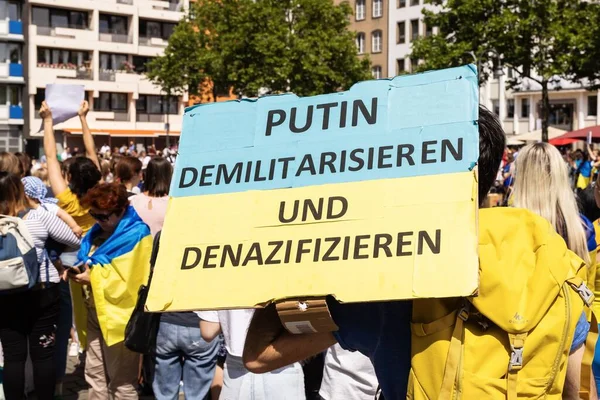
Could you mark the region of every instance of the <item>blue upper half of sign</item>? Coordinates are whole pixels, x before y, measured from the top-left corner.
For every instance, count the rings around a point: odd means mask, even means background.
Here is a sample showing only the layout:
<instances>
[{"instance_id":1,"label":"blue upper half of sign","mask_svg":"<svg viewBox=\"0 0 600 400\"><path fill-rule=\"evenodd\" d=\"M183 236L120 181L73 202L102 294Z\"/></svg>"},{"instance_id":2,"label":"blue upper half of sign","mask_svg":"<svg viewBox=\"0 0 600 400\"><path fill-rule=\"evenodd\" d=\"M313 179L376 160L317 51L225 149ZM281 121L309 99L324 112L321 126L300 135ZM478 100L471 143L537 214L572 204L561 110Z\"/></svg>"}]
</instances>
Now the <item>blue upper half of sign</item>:
<instances>
[{"instance_id":1,"label":"blue upper half of sign","mask_svg":"<svg viewBox=\"0 0 600 400\"><path fill-rule=\"evenodd\" d=\"M358 83L345 92L301 98L291 94L265 97L255 100L232 101L194 106L186 110L170 196L177 197L296 187L367 180L462 172L470 170L478 160L478 83L476 70L472 65L457 68Z\"/></svg>"}]
</instances>

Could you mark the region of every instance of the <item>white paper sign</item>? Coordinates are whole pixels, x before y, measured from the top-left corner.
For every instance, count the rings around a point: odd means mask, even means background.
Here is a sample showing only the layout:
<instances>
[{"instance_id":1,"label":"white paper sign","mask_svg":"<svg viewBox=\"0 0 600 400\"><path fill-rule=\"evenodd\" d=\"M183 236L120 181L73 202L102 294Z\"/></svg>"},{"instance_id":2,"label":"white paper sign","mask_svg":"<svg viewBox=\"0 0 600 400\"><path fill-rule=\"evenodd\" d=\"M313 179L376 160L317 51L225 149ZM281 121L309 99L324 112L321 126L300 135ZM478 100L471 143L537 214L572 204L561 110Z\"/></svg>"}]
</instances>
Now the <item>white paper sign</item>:
<instances>
[{"instance_id":1,"label":"white paper sign","mask_svg":"<svg viewBox=\"0 0 600 400\"><path fill-rule=\"evenodd\" d=\"M49 84L47 84L45 92L45 100L52 113L53 123L55 125L77 116L79 110L85 94L83 85Z\"/></svg>"}]
</instances>

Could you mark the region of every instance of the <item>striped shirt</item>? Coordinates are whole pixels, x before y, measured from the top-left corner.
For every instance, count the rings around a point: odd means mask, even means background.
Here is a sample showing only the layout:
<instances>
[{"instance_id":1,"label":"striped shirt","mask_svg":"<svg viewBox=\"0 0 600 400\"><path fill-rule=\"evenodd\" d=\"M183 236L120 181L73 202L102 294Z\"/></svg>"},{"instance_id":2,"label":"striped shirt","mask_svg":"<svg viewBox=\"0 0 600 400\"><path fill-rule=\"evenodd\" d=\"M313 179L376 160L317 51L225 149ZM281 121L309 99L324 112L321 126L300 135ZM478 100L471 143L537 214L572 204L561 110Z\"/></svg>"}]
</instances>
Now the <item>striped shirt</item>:
<instances>
[{"instance_id":1,"label":"striped shirt","mask_svg":"<svg viewBox=\"0 0 600 400\"><path fill-rule=\"evenodd\" d=\"M40 282L46 282L48 277L50 282L57 283L61 281L58 272L49 258L45 248L46 239L51 238L70 247L79 248L80 240L61 219L39 206L37 209L31 209L25 217L24 221L33 239L40 268Z\"/></svg>"}]
</instances>

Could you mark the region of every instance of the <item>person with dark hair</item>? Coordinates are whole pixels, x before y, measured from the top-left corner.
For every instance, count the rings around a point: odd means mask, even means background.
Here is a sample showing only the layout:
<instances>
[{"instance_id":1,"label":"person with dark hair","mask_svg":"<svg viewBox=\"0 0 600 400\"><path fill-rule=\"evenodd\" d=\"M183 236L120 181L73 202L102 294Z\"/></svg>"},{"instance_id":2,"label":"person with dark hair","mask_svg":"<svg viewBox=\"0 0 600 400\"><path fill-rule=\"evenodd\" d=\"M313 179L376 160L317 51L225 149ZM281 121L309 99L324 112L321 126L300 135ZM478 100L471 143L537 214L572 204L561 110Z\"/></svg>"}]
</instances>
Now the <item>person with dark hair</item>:
<instances>
[{"instance_id":1,"label":"person with dark hair","mask_svg":"<svg viewBox=\"0 0 600 400\"><path fill-rule=\"evenodd\" d=\"M246 368L255 373L264 373L304 359L323 351L337 342L345 349L359 351L369 357L373 363L385 399L405 399L408 391L418 384L415 375L409 388L409 375L411 366L411 335L411 323L414 317L413 312L419 312L434 303L411 301L400 301L341 304L329 295L327 303L333 321L340 329L335 332L323 332L307 334L292 334L283 327L274 302L262 309L256 309L247 334L243 357ZM496 178L505 147L505 134L497 118L485 107L479 106L479 130L478 189L480 202L484 201ZM431 357L430 371L421 371L422 374L436 374L436 379L441 379L437 371L444 371L446 360L434 359L435 354L430 347L418 347L420 360ZM527 224L515 225L520 220L510 213L513 209L493 209L498 212L508 211L511 235L515 235L512 229L522 229L521 235L534 235ZM494 279L494 272L484 273L497 264L485 264L480 257L481 285L485 284L484 280ZM485 229L486 236L495 230L502 236L508 226L487 225L480 219L480 230ZM562 389L566 372L566 363L562 363L556 382L546 384ZM537 249L523 248L518 250L523 257L530 257ZM489 251L501 252L510 251L500 239L501 247ZM535 215L526 215L542 225L548 222ZM569 338L573 338L575 324L569 324ZM490 383L488 396L496 389ZM563 241L556 233L552 241ZM571 261L560 266L571 269ZM428 321L417 319L414 321L425 325ZM415 318L425 318L423 312ZM504 347L498 345L499 351L503 351ZM491 350L483 347L482 352ZM489 218L484 221L497 221ZM480 297L486 294L480 291ZM486 335L485 330L479 335ZM418 307L413 309L413 303ZM496 328L495 332L503 330ZM567 380L574 378L567 376Z\"/></svg>"},{"instance_id":2,"label":"person with dark hair","mask_svg":"<svg viewBox=\"0 0 600 400\"><path fill-rule=\"evenodd\" d=\"M26 153L18 152L14 155L18 158L21 165L21 178L32 175L31 174L31 159Z\"/></svg>"},{"instance_id":3,"label":"person with dark hair","mask_svg":"<svg viewBox=\"0 0 600 400\"><path fill-rule=\"evenodd\" d=\"M22 218L33 240L40 268L39 283L32 289L23 292L0 295L0 339L4 353L4 393L7 400L21 400L24 394L25 382L25 364L29 353L33 363L35 392L39 400L51 400L54 395L56 376L54 357L56 346L55 335L59 317L60 300L59 287L60 277L45 248L48 238L68 246L78 247L80 241L66 224L55 215L45 210L35 201L26 197L24 187L19 176L3 171L0 175L0 214Z\"/></svg>"},{"instance_id":4,"label":"person with dark hair","mask_svg":"<svg viewBox=\"0 0 600 400\"><path fill-rule=\"evenodd\" d=\"M122 185L115 183L102 183L89 190L82 200L82 204L97 222L83 239L78 256L79 270L71 269L67 276L80 285L73 288L73 301L76 312L77 327L81 337L87 339L85 370L85 377L90 387L89 400L121 399L137 399L136 385L138 376L139 355L128 350L124 344L125 327L133 311L140 285L146 284L149 274L152 237L148 227L129 204L127 191Z\"/></svg>"},{"instance_id":5,"label":"person with dark hair","mask_svg":"<svg viewBox=\"0 0 600 400\"><path fill-rule=\"evenodd\" d=\"M73 217L77 223L83 230L84 234L93 226L94 220L89 214L87 209L81 206L80 202L84 195L101 180L101 176L95 151L88 151L85 157L76 157L68 163L67 180L63 177L58 159L53 129L52 115L49 107L43 102L40 111L44 126L44 151L47 159L49 179L51 184L52 191L59 201L58 205ZM85 143L91 142L93 147L93 138L86 122L86 116L89 108L85 100L79 111L80 118Z\"/></svg>"},{"instance_id":6,"label":"person with dark hair","mask_svg":"<svg viewBox=\"0 0 600 400\"><path fill-rule=\"evenodd\" d=\"M179 383L183 379L183 388L186 398L193 399L203 399L209 391L216 365L219 348L218 340L208 344L202 338L199 325L201 320L194 312L162 313L156 344L156 353L154 359L155 374L152 386L155 396L159 399L177 399L180 387ZM150 227L153 237L162 229L168 205L170 183L173 171L171 164L163 158L155 157L149 161L145 173L145 192L131 197L130 202L144 222Z\"/></svg>"},{"instance_id":7,"label":"person with dark hair","mask_svg":"<svg viewBox=\"0 0 600 400\"><path fill-rule=\"evenodd\" d=\"M131 156L124 156L115 164L115 181L125 186L129 195L132 196L141 192L138 186L142 179L142 163L138 158Z\"/></svg>"},{"instance_id":8,"label":"person with dark hair","mask_svg":"<svg viewBox=\"0 0 600 400\"><path fill-rule=\"evenodd\" d=\"M130 197L130 202L142 219L150 228L153 236L162 229L167 208L169 196L168 196L173 169L170 163L161 157L156 157L149 162L145 172L145 179L144 184L145 188L145 192Z\"/></svg>"}]
</instances>

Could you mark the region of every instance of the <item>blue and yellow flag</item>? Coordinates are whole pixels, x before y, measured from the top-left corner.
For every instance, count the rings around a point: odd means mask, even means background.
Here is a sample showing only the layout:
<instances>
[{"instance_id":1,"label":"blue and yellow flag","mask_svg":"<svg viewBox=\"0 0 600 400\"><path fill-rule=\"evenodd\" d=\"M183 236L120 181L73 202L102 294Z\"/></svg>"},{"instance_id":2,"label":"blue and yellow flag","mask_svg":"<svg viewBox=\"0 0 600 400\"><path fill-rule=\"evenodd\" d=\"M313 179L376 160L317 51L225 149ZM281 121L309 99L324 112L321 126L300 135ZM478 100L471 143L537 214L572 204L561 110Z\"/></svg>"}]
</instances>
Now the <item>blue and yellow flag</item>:
<instances>
[{"instance_id":1,"label":"blue and yellow flag","mask_svg":"<svg viewBox=\"0 0 600 400\"><path fill-rule=\"evenodd\" d=\"M91 268L91 289L96 310L103 337L109 347L124 340L124 331L135 305L140 285L146 284L149 276L152 239L149 227L138 216L133 207L129 206L112 235L90 255L93 239L100 233L101 227L96 224L84 238L78 256L78 261L87 263ZM86 346L87 311L81 286L72 282L73 304L75 312L75 318L81 345Z\"/></svg>"}]
</instances>

